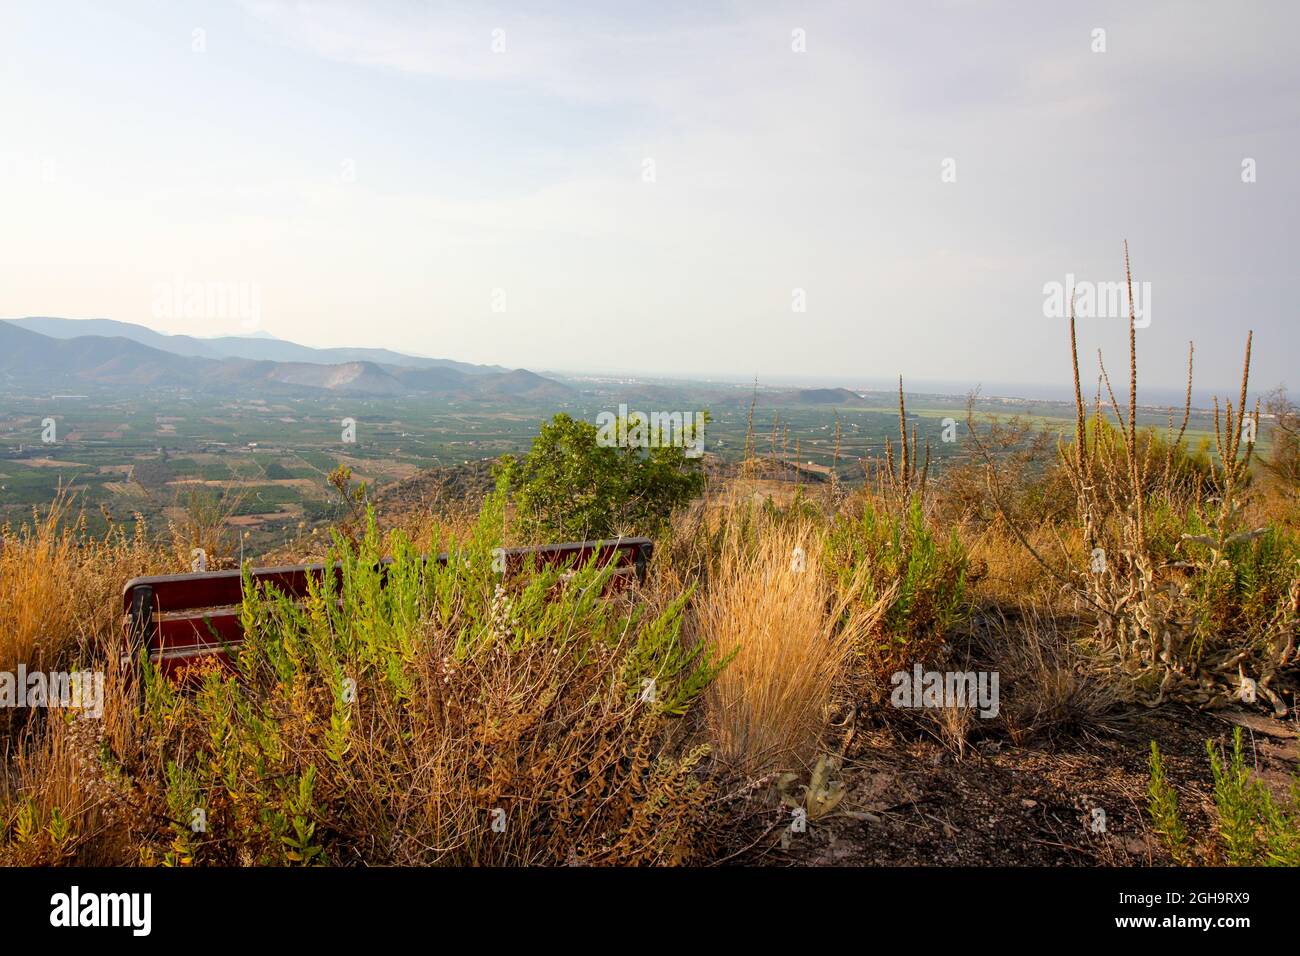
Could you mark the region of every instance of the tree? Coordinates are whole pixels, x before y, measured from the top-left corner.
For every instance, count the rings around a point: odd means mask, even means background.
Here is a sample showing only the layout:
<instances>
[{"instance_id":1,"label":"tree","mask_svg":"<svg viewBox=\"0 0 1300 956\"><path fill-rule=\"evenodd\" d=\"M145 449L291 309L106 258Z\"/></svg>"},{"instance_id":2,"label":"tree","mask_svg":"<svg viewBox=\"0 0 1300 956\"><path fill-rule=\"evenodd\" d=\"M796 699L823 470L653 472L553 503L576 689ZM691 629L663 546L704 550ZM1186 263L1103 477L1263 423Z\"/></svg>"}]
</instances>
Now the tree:
<instances>
[{"instance_id":1,"label":"tree","mask_svg":"<svg viewBox=\"0 0 1300 956\"><path fill-rule=\"evenodd\" d=\"M699 458L688 458L684 447L663 442L659 433L648 433L647 449L599 442L597 426L559 412L550 423L544 423L526 456L503 458L498 473L517 508L523 533L530 538L577 540L606 538L625 533L656 533L676 510L701 493L705 484Z\"/></svg>"}]
</instances>

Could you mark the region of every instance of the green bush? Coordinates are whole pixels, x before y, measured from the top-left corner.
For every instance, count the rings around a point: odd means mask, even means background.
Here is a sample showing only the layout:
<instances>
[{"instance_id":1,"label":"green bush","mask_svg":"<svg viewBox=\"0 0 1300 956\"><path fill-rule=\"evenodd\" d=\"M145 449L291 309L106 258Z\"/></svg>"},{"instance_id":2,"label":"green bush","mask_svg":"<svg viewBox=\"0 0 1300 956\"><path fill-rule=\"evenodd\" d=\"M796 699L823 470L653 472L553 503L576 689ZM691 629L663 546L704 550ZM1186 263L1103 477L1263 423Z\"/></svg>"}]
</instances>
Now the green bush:
<instances>
[{"instance_id":1,"label":"green bush","mask_svg":"<svg viewBox=\"0 0 1300 956\"><path fill-rule=\"evenodd\" d=\"M1295 633L1296 622L1290 595L1300 568L1300 540L1288 529L1272 528L1226 540L1220 551L1212 529L1192 515L1189 520L1189 533L1184 542L1184 552L1195 569L1186 589L1194 658L1198 663L1209 649L1227 653L1251 646L1268 658Z\"/></svg>"},{"instance_id":2,"label":"green bush","mask_svg":"<svg viewBox=\"0 0 1300 956\"><path fill-rule=\"evenodd\" d=\"M683 447L608 447L597 444L597 426L560 413L549 423L544 424L526 456L504 458L498 473L518 509L520 531L531 540L579 540L609 538L617 534L640 533L654 535L666 524L673 511L700 494L705 486L699 459L688 458Z\"/></svg>"},{"instance_id":3,"label":"green bush","mask_svg":"<svg viewBox=\"0 0 1300 956\"><path fill-rule=\"evenodd\" d=\"M722 666L680 635L686 594L660 608L605 595L612 567L542 568L506 581L492 567L503 521L501 500L491 497L467 546L452 547L446 565L424 562L409 541L396 534L391 564L383 565L373 514L359 544L336 538L339 583L328 574L301 605L246 579L241 616L246 639L236 650L237 674L209 669L193 691L183 691L147 670L140 752L115 761L133 777L128 789L157 799L139 819L141 860L174 864L559 864L571 859L610 863L671 863L688 855L704 812L707 786L695 772L707 750L680 746L673 728ZM199 807L207 822L201 831L190 824ZM171 821L159 831L148 827L153 820Z\"/></svg>"},{"instance_id":4,"label":"green bush","mask_svg":"<svg viewBox=\"0 0 1300 956\"><path fill-rule=\"evenodd\" d=\"M1293 779L1289 800L1279 803L1261 781L1252 777L1245 761L1241 728L1235 728L1231 753L1227 755L1210 740L1206 746L1214 780L1214 800L1218 821L1218 843L1207 842L1200 847L1200 854L1210 863L1226 862L1230 866L1300 866L1300 773ZM1167 780L1158 747L1153 740L1150 760L1149 809L1156 832L1163 838L1175 862L1181 864L1192 863L1194 858L1185 827L1179 815L1177 794Z\"/></svg>"},{"instance_id":5,"label":"green bush","mask_svg":"<svg viewBox=\"0 0 1300 956\"><path fill-rule=\"evenodd\" d=\"M838 515L827 536L827 565L836 576L842 592L853 587L856 577L863 575L861 601L869 607L896 587L884 616L879 651L892 660L905 647L911 660L921 660L965 614L967 554L955 531L942 539L927 525L919 495L913 497L900 515L867 498L857 516Z\"/></svg>"}]
</instances>

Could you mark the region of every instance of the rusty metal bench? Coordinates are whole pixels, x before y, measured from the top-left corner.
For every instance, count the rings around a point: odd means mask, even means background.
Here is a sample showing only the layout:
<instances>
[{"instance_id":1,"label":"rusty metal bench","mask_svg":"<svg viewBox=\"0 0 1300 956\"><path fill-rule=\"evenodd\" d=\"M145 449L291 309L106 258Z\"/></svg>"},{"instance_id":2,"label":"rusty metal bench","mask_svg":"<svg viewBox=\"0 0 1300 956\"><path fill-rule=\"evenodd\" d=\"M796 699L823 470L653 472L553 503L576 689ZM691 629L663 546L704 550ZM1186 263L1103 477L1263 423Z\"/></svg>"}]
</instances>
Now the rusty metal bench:
<instances>
[{"instance_id":1,"label":"rusty metal bench","mask_svg":"<svg viewBox=\"0 0 1300 956\"><path fill-rule=\"evenodd\" d=\"M124 631L127 654L133 662L146 647L150 658L164 674L170 674L210 657L228 661L227 649L243 641L240 608L243 598L243 576L240 570L138 577L127 582L123 588ZM505 576L517 573L532 564L537 567L580 566L594 558L598 567L613 565L615 587L627 582L633 576L643 581L654 543L646 537L631 538L503 549ZM307 596L309 579L320 580L327 567L322 564L251 569L250 574L253 583L269 585L287 597L301 600ZM432 559L445 566L449 556L443 552ZM337 581L341 581L341 568L337 564L331 567Z\"/></svg>"}]
</instances>

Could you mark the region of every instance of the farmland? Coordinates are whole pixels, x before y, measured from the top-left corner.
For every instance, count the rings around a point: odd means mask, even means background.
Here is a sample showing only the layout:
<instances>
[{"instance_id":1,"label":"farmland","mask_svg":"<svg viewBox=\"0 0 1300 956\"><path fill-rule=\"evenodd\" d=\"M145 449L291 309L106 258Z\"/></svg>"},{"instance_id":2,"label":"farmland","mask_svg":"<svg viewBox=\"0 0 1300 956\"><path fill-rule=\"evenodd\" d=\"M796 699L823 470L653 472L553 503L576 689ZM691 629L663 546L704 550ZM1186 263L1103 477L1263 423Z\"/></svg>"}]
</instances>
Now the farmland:
<instances>
[{"instance_id":1,"label":"farmland","mask_svg":"<svg viewBox=\"0 0 1300 956\"><path fill-rule=\"evenodd\" d=\"M105 391L84 395L0 394L0 518L15 521L48 504L60 489L75 493L93 532L110 521L131 523L139 513L152 525L176 516L197 496L220 504L253 553L277 546L301 529L337 519L344 506L326 478L340 464L375 492L428 468L453 466L525 451L541 423L559 411L587 421L625 401L634 409L708 410L705 451L715 461L736 463L743 455L752 402L754 454L803 463L811 475L835 469L848 484L862 480L860 461L882 455L885 441L898 438L897 394L867 391L850 404L813 403L791 390L678 383L669 386L576 382L572 401L492 403L445 399L317 395L271 398L213 397L177 391ZM928 440L936 471L972 451L963 443L965 400L959 396L908 395L908 422L923 447ZM1069 424L1070 408L1063 403L993 398L977 402L977 416L1018 417L1055 431ZM1188 432L1194 443L1210 425L1204 414L1195 414ZM1142 416L1144 423L1163 425L1166 415L1155 408ZM955 439L945 442L945 418L958 422ZM347 418L356 424L345 436Z\"/></svg>"}]
</instances>

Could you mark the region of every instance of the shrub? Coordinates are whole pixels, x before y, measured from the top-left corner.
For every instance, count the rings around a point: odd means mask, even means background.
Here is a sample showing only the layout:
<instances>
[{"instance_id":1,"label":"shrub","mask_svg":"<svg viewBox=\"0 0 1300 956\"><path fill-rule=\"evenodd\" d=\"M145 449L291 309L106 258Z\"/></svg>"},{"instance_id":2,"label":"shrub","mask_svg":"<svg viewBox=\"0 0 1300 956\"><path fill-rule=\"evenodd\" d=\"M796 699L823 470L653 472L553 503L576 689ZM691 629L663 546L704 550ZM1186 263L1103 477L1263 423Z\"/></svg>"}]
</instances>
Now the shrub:
<instances>
[{"instance_id":1,"label":"shrub","mask_svg":"<svg viewBox=\"0 0 1300 956\"><path fill-rule=\"evenodd\" d=\"M942 538L931 530L924 516L920 495L913 495L900 514L869 497L864 497L858 514L837 516L826 538L826 561L843 594L857 592L859 606L872 606L884 600L883 618L867 649L881 674L931 658L951 628L963 618L967 608L965 598L967 555L955 531Z\"/></svg>"},{"instance_id":2,"label":"shrub","mask_svg":"<svg viewBox=\"0 0 1300 956\"><path fill-rule=\"evenodd\" d=\"M1052 461L1057 435L1033 421L1018 416L1004 420L985 414L976 422L973 395L968 402L968 428L977 427L981 433L980 440L998 462L998 488L1003 500L994 500L983 465L977 458L960 457L942 461L933 480L929 497L935 514L950 526L1000 527L1007 518L1029 526L1058 519L1072 510L1073 504L1067 480ZM998 505L1006 508L1008 518L1002 516Z\"/></svg>"},{"instance_id":3,"label":"shrub","mask_svg":"<svg viewBox=\"0 0 1300 956\"><path fill-rule=\"evenodd\" d=\"M698 459L687 458L683 447L668 446L644 449L598 445L596 425L560 413L549 423L544 424L526 456L504 458L499 473L518 509L521 530L528 539L581 540L610 537L624 533L654 533L665 525L673 511L703 492L704 478Z\"/></svg>"},{"instance_id":4,"label":"shrub","mask_svg":"<svg viewBox=\"0 0 1300 956\"><path fill-rule=\"evenodd\" d=\"M1138 428L1137 368L1135 318L1130 314L1128 403L1124 413L1103 366L1101 371L1116 425L1102 420L1100 396L1091 420L1081 390L1075 320L1071 311L1070 336L1076 416L1074 440L1063 446L1059 461L1073 492L1085 566L1054 567L1032 543L1028 532L1010 518L1007 525L1040 565L1094 612L1096 659L1115 676L1125 695L1153 706L1171 698L1203 706L1217 706L1254 689L1283 717L1289 710L1271 684L1298 658L1296 633L1300 596L1300 562L1291 543L1265 529L1245 526L1253 480L1250 468L1260 410L1247 411L1252 334L1247 335L1238 402L1214 403L1214 457L1206 446L1190 454L1183 443L1191 407L1193 354L1189 352L1187 387L1181 426L1164 439ZM971 435L984 457L989 486L995 485L996 467L971 422ZM997 496L1000 513L1007 515L1007 505ZM1132 279L1125 245L1126 276Z\"/></svg>"},{"instance_id":5,"label":"shrub","mask_svg":"<svg viewBox=\"0 0 1300 956\"><path fill-rule=\"evenodd\" d=\"M1300 409L1289 399L1285 388L1279 387L1270 394L1264 404L1272 426L1268 430L1269 448L1264 463L1271 475L1286 487L1293 490L1300 481Z\"/></svg>"},{"instance_id":6,"label":"shrub","mask_svg":"<svg viewBox=\"0 0 1300 956\"><path fill-rule=\"evenodd\" d=\"M1035 738L1053 738L1104 724L1115 700L1111 686L1091 671L1077 641L1078 626L1072 619L1047 613L1031 602L1023 602L1009 615L1000 610L987 616L974 631L973 648L977 653L976 661L962 666L965 671L976 667L1000 674L1001 698L997 722L1018 747Z\"/></svg>"},{"instance_id":7,"label":"shrub","mask_svg":"<svg viewBox=\"0 0 1300 956\"><path fill-rule=\"evenodd\" d=\"M1191 861L1187 831L1179 814L1177 793L1167 778L1158 746L1153 739L1149 761L1150 780L1148 787L1148 806L1155 830L1164 841L1175 864L1186 865Z\"/></svg>"},{"instance_id":8,"label":"shrub","mask_svg":"<svg viewBox=\"0 0 1300 956\"><path fill-rule=\"evenodd\" d=\"M1285 529L1263 529L1255 534L1224 542L1223 550L1216 553L1212 530L1192 515L1183 543L1195 571L1183 590L1188 609L1188 629L1194 639L1188 653L1198 664L1203 658L1236 655L1246 649L1254 659L1289 659L1287 641L1294 647L1297 619L1293 591L1300 568L1300 538Z\"/></svg>"},{"instance_id":9,"label":"shrub","mask_svg":"<svg viewBox=\"0 0 1300 956\"><path fill-rule=\"evenodd\" d=\"M719 665L681 637L684 599L650 608L626 594L604 594L613 568L543 569L503 582L492 568L492 549L500 540L503 506L493 498L465 546L451 546L447 565L426 564L401 534L393 535L393 561L381 570L378 531L371 516L359 543L338 536L331 557L341 568L341 584L327 576L302 605L247 583L241 614L247 640L235 650L237 672L211 667L190 687L178 686L145 668L143 706L131 733L109 734L88 762L104 785L36 813L24 809L19 794L37 792L56 752L33 745L34 759L19 762L17 795L1 804L9 855L36 863L66 859L187 865L672 863L690 858L706 841L700 826L711 785L697 772L708 750L683 744L679 715L690 711ZM117 721L130 704L118 699L108 720ZM120 822L111 829L100 824L109 812ZM48 835L56 811L60 841Z\"/></svg>"},{"instance_id":10,"label":"shrub","mask_svg":"<svg viewBox=\"0 0 1300 956\"><path fill-rule=\"evenodd\" d=\"M1300 866L1300 773L1293 778L1288 800L1278 801L1263 782L1252 776L1245 762L1242 732L1239 727L1234 729L1231 753L1227 754L1212 741L1207 741L1206 747L1214 779L1214 803L1218 820L1218 842L1196 848L1206 861L1213 864L1224 863L1233 866ZM1196 858L1179 815L1177 794L1167 780L1158 747L1153 740L1151 746L1149 799L1149 809L1156 831L1162 836L1176 863L1189 864Z\"/></svg>"}]
</instances>

